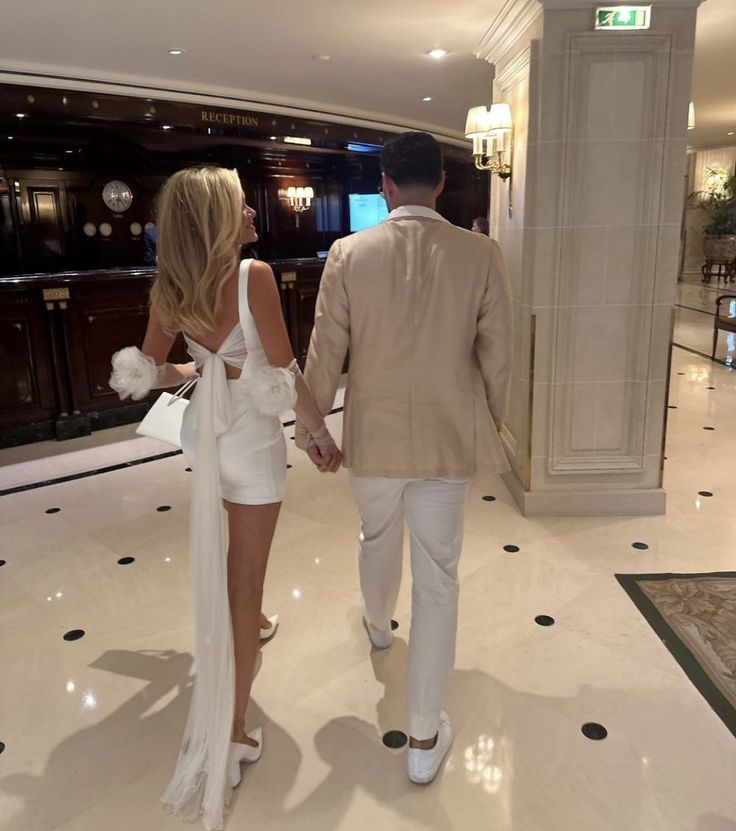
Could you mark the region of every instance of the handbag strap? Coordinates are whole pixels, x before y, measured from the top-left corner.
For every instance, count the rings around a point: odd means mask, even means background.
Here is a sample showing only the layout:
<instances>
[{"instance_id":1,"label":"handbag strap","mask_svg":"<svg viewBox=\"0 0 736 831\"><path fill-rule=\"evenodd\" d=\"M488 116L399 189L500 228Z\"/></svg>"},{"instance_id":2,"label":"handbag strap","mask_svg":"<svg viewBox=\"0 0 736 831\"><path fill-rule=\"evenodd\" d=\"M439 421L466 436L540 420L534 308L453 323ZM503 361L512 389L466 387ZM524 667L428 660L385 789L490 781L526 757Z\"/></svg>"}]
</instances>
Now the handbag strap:
<instances>
[{"instance_id":1,"label":"handbag strap","mask_svg":"<svg viewBox=\"0 0 736 831\"><path fill-rule=\"evenodd\" d=\"M199 376L187 380L172 396L171 399L167 402L167 406L171 406L176 400L180 398L190 389L196 384L199 379Z\"/></svg>"}]
</instances>

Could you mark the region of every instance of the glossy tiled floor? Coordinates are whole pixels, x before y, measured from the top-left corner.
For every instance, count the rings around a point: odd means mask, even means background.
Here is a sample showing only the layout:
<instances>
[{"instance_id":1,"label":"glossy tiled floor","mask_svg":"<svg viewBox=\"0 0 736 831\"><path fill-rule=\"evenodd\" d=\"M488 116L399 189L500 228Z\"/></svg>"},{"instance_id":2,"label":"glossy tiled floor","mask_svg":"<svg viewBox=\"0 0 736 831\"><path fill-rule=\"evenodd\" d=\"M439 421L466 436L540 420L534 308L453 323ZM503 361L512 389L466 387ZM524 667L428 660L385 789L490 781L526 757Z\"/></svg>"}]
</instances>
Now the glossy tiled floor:
<instances>
[{"instance_id":1,"label":"glossy tiled floor","mask_svg":"<svg viewBox=\"0 0 736 831\"><path fill-rule=\"evenodd\" d=\"M458 735L442 777L426 789L411 785L405 775L405 752L387 750L380 741L385 730L406 727L403 694L410 583L404 585L396 615L399 625L392 649L371 654L360 620L355 549L358 519L350 499L347 475L320 477L289 441L288 490L267 580L266 611L282 614L281 631L264 649L248 722L265 726L263 759L248 769L234 800L228 828L346 831L410 829L521 831L736 831L736 743L614 580L616 572L733 570L736 535L733 496L736 486L736 373L676 347L673 357L665 485L670 495L666 517L523 519L497 477L477 480L468 502L457 657L447 702ZM158 800L173 766L190 694L192 631L187 555L187 506L189 477L181 456L0 498L0 535L5 563L0 569L0 742L0 828L15 831L164 831L188 827L162 813ZM601 722L609 732L606 741L590 741L580 731L585 722ZM83 628L85 637L67 643L62 635ZM541 628L534 618L551 614L556 624ZM649 544L645 552L631 548L635 540Z\"/></svg>"}]
</instances>

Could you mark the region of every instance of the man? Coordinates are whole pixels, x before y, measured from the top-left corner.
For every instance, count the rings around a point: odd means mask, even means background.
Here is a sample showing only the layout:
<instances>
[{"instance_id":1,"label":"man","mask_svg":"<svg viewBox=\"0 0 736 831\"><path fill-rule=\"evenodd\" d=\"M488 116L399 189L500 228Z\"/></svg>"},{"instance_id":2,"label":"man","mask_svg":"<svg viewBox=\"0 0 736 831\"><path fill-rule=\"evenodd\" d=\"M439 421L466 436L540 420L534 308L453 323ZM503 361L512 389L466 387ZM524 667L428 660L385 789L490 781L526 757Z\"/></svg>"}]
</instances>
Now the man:
<instances>
[{"instance_id":1,"label":"man","mask_svg":"<svg viewBox=\"0 0 736 831\"><path fill-rule=\"evenodd\" d=\"M441 147L431 135L416 132L400 134L383 148L381 188L391 212L384 222L333 244L322 277L305 374L322 414L331 409L347 349L350 357L345 403L343 450L363 524L359 542L359 564L365 626L375 649L388 648L392 641L391 623L401 578L404 519L410 528L413 583L408 685L410 740L407 769L412 782L429 783L436 775L453 741L452 727L442 705L447 681L454 662L458 596L458 561L462 542L464 503L471 477L478 469L509 470L498 433L505 415L510 368L510 302L502 256L497 243L450 224L433 209L445 183ZM297 424L297 443L319 467L322 462L305 429Z\"/></svg>"}]
</instances>

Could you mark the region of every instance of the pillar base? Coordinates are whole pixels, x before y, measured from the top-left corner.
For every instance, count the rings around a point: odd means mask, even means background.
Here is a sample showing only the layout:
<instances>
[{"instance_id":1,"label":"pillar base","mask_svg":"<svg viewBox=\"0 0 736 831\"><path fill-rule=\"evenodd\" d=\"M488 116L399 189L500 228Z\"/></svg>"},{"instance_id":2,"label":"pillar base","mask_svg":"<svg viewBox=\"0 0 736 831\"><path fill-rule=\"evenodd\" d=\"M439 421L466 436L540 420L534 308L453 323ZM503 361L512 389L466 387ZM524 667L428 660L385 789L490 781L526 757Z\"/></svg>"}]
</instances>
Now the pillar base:
<instances>
[{"instance_id":1,"label":"pillar base","mask_svg":"<svg viewBox=\"0 0 736 831\"><path fill-rule=\"evenodd\" d=\"M664 489L625 489L525 491L521 483L514 473L501 474L504 481L521 512L525 516L625 516L660 515L665 513L666 505L666 493Z\"/></svg>"}]
</instances>

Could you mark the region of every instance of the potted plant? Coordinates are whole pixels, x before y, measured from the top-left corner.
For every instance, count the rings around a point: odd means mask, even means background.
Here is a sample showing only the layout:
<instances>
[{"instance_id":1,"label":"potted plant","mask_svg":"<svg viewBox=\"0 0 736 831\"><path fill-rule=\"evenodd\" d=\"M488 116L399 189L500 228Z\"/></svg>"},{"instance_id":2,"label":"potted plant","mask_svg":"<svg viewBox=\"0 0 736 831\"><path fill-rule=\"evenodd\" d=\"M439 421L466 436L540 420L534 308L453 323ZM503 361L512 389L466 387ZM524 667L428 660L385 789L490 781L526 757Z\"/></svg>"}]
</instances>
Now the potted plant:
<instances>
[{"instance_id":1,"label":"potted plant","mask_svg":"<svg viewBox=\"0 0 736 831\"><path fill-rule=\"evenodd\" d=\"M699 209L707 216L708 222L703 229L703 247L707 263L732 263L736 258L736 174L730 174L721 169L711 168L707 170L705 190L691 194L689 200L691 206Z\"/></svg>"}]
</instances>

